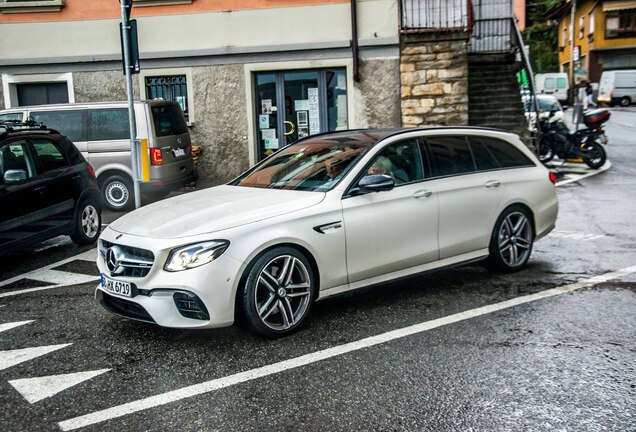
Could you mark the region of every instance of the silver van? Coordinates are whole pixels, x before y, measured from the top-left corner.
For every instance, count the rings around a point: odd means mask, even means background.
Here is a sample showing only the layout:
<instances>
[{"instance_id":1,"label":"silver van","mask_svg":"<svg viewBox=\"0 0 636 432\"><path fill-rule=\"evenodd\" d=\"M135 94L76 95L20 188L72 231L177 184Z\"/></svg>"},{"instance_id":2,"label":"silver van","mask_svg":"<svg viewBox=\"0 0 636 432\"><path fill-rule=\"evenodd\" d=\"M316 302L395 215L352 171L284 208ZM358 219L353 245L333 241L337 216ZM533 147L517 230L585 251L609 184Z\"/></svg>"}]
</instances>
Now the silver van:
<instances>
[{"instance_id":1,"label":"silver van","mask_svg":"<svg viewBox=\"0 0 636 432\"><path fill-rule=\"evenodd\" d=\"M95 170L105 207L115 211L128 210L134 206L133 183L129 134L128 106L126 102L105 102L46 105L16 108L0 111L0 120L25 120L30 117L66 135L82 153ZM192 158L191 141L185 118L179 104L173 101L138 101L134 103L136 119L137 137L142 140L141 175L143 180L140 184L142 195L157 199L193 181L196 176Z\"/></svg>"}]
</instances>

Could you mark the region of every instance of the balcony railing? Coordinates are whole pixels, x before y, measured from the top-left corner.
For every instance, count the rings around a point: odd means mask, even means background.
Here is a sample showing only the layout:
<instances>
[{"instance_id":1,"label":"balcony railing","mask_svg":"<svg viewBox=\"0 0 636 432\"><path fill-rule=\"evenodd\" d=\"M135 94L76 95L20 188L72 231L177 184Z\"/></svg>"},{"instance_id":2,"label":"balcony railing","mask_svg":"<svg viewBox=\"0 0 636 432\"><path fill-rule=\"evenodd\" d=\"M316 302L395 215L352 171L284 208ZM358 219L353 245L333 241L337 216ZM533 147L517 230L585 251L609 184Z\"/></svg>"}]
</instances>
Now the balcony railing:
<instances>
[{"instance_id":1,"label":"balcony railing","mask_svg":"<svg viewBox=\"0 0 636 432\"><path fill-rule=\"evenodd\" d=\"M419 33L436 32L459 31L470 31L473 24L473 9L471 0L401 0L400 4L401 12L401 29L402 33Z\"/></svg>"}]
</instances>

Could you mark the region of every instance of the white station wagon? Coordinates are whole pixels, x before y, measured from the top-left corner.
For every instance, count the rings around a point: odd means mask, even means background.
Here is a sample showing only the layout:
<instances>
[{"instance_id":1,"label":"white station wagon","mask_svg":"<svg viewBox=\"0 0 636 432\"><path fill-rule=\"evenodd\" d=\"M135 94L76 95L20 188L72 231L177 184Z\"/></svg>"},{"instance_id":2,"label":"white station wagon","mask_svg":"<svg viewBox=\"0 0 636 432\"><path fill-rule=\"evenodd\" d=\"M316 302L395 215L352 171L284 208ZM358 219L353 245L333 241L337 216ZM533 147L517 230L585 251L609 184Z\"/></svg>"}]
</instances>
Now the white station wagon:
<instances>
[{"instance_id":1,"label":"white station wagon","mask_svg":"<svg viewBox=\"0 0 636 432\"><path fill-rule=\"evenodd\" d=\"M94 296L101 305L114 314L167 327L188 328L211 328L231 325L240 312L251 330L269 337L283 336L297 329L306 319L314 301L334 294L430 270L484 260L493 269L506 272L521 270L528 262L534 242L554 229L558 206L553 177L515 135L496 130L473 128L437 128L433 129L359 130L314 135L284 148L227 184L164 200L129 213L108 226L101 235L97 262L102 278Z\"/></svg>"}]
</instances>

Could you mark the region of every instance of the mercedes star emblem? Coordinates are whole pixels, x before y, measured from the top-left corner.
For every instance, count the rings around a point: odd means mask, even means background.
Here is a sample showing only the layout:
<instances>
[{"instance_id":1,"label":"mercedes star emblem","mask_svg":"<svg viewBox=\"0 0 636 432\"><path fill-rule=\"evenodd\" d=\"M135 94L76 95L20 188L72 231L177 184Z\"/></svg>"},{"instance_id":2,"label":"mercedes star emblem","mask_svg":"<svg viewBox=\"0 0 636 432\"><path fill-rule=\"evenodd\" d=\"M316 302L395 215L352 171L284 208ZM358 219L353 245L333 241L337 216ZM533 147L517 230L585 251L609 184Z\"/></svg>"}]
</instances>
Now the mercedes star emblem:
<instances>
[{"instance_id":1,"label":"mercedes star emblem","mask_svg":"<svg viewBox=\"0 0 636 432\"><path fill-rule=\"evenodd\" d=\"M125 269L121 262L124 258L124 254L120 247L116 246L113 246L107 250L106 257L106 265L111 275L117 275L122 273Z\"/></svg>"}]
</instances>

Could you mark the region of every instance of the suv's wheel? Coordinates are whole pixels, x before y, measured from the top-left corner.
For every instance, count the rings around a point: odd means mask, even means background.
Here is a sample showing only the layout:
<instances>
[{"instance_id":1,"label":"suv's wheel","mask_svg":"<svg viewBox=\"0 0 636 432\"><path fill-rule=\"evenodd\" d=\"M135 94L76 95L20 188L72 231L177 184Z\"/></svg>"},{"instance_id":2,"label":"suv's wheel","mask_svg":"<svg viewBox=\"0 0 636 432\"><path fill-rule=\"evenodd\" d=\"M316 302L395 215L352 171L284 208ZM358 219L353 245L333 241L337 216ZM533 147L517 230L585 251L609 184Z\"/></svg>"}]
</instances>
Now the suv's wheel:
<instances>
[{"instance_id":1,"label":"suv's wheel","mask_svg":"<svg viewBox=\"0 0 636 432\"><path fill-rule=\"evenodd\" d=\"M101 189L104 205L111 210L116 211L124 211L132 208L134 201L134 193L132 181L126 177L121 175L111 175L104 180L101 184Z\"/></svg>"},{"instance_id":2,"label":"suv's wheel","mask_svg":"<svg viewBox=\"0 0 636 432\"><path fill-rule=\"evenodd\" d=\"M304 255L295 249L287 247L279 247L267 252L256 260L251 267L243 289L242 302L247 324L254 332L269 337L278 337L291 333L301 325L309 313L314 296L315 288L315 280L310 263Z\"/></svg>"},{"instance_id":3,"label":"suv's wheel","mask_svg":"<svg viewBox=\"0 0 636 432\"><path fill-rule=\"evenodd\" d=\"M99 235L101 227L101 216L97 202L94 198L87 198L77 207L74 222L74 229L71 238L77 245L86 245L94 243L97 239Z\"/></svg>"},{"instance_id":4,"label":"suv's wheel","mask_svg":"<svg viewBox=\"0 0 636 432\"><path fill-rule=\"evenodd\" d=\"M492 269L503 272L514 272L519 270L526 266L532 250L534 238L534 232L530 213L523 207L515 205L509 207L499 216L492 234L489 250L488 264Z\"/></svg>"}]
</instances>

